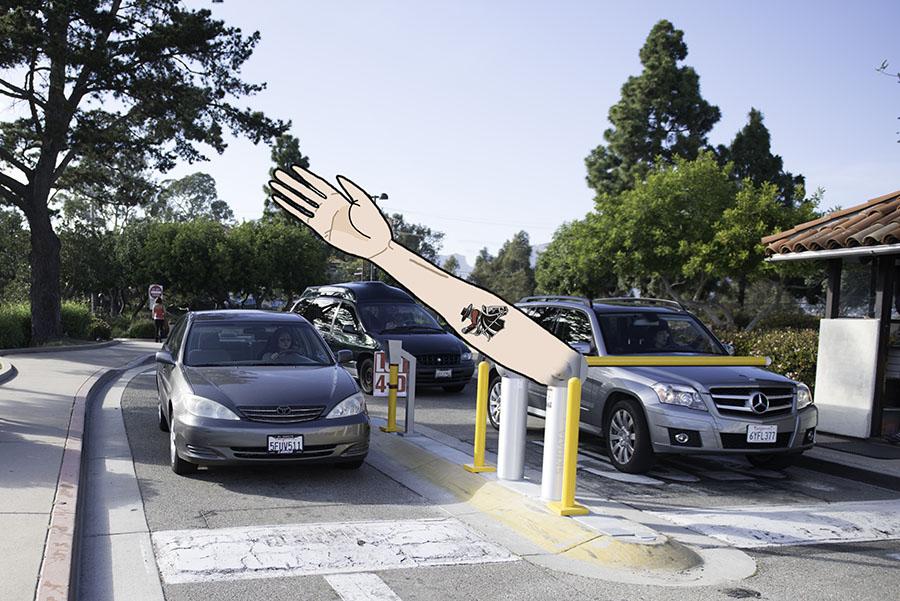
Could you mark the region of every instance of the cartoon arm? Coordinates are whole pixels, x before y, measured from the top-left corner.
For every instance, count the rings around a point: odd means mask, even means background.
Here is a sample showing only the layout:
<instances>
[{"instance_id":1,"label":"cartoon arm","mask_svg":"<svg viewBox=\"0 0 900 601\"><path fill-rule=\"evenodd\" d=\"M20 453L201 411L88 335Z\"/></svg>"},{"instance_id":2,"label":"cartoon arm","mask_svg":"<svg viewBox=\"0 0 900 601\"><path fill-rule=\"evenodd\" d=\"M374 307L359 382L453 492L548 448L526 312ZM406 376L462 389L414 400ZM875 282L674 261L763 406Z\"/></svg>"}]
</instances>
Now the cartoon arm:
<instances>
[{"instance_id":1,"label":"cartoon arm","mask_svg":"<svg viewBox=\"0 0 900 601\"><path fill-rule=\"evenodd\" d=\"M544 384L577 375L582 356L538 325L518 309L492 293L444 272L393 240L389 224L364 190L345 177L337 176L337 181L346 196L325 180L307 170L294 165L290 171L276 169L271 185L274 201L290 214L310 227L328 243L346 253L372 261L411 291L422 301L442 316L466 342L508 369Z\"/></svg>"}]
</instances>

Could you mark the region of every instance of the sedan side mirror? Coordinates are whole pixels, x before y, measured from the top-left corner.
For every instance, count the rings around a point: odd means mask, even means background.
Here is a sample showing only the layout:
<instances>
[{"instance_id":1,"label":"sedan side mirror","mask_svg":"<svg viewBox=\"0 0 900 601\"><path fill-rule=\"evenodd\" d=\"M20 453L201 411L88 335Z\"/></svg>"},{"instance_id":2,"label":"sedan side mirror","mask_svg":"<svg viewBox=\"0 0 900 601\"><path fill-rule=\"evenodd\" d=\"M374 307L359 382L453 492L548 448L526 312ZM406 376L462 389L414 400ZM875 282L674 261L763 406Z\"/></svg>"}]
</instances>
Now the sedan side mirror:
<instances>
[{"instance_id":1,"label":"sedan side mirror","mask_svg":"<svg viewBox=\"0 0 900 601\"><path fill-rule=\"evenodd\" d=\"M166 351L158 351L155 355L155 359L157 363L160 363L175 366L175 361L170 352Z\"/></svg>"},{"instance_id":2,"label":"sedan side mirror","mask_svg":"<svg viewBox=\"0 0 900 601\"><path fill-rule=\"evenodd\" d=\"M339 364L344 364L348 363L352 360L353 356L352 351L344 349L337 351L337 360Z\"/></svg>"}]
</instances>

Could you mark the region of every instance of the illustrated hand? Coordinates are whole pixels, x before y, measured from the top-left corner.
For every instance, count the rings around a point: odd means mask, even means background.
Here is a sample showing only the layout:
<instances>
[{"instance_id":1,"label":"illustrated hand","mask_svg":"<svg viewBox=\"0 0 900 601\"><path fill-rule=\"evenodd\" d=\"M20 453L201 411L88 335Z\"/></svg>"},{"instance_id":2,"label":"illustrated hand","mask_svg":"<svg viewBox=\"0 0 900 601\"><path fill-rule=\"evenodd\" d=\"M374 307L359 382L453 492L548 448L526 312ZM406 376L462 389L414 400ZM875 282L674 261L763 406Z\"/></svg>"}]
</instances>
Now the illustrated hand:
<instances>
[{"instance_id":1,"label":"illustrated hand","mask_svg":"<svg viewBox=\"0 0 900 601\"><path fill-rule=\"evenodd\" d=\"M290 170L276 169L274 175L275 179L268 182L273 192L272 200L297 219L308 225L328 243L346 253L366 259L371 259L386 250L392 238L389 224L366 192L350 180L340 175L336 177L344 195L324 179L305 169L295 165Z\"/></svg>"}]
</instances>

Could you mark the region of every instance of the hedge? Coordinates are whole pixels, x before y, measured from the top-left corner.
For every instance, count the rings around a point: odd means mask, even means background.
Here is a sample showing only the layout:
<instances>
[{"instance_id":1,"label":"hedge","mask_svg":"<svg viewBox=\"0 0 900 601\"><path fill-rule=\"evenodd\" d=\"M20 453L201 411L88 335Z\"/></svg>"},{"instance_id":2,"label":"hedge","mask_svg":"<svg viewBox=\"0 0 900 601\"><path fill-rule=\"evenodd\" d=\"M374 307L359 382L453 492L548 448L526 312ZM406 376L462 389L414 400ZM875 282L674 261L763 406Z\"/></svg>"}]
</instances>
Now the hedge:
<instances>
[{"instance_id":1,"label":"hedge","mask_svg":"<svg viewBox=\"0 0 900 601\"><path fill-rule=\"evenodd\" d=\"M31 327L30 310L27 304L21 303L17 304L0 305L0 348L16 348L28 346L30 342Z\"/></svg>"},{"instance_id":2,"label":"hedge","mask_svg":"<svg viewBox=\"0 0 900 601\"><path fill-rule=\"evenodd\" d=\"M818 347L818 331L814 329L783 328L762 330L721 332L717 334L720 340L734 345L736 355L747 356L768 356L773 360L770 370L802 382L813 388L815 383L817 353Z\"/></svg>"},{"instance_id":3,"label":"hedge","mask_svg":"<svg viewBox=\"0 0 900 601\"><path fill-rule=\"evenodd\" d=\"M125 331L125 336L131 338L155 339L156 331L154 321L147 319L143 319L131 323L130 327Z\"/></svg>"},{"instance_id":4,"label":"hedge","mask_svg":"<svg viewBox=\"0 0 900 601\"><path fill-rule=\"evenodd\" d=\"M66 301L62 303L61 314L63 335L70 338L86 340L91 338L91 319L92 315L89 308L85 305L79 303Z\"/></svg>"}]
</instances>

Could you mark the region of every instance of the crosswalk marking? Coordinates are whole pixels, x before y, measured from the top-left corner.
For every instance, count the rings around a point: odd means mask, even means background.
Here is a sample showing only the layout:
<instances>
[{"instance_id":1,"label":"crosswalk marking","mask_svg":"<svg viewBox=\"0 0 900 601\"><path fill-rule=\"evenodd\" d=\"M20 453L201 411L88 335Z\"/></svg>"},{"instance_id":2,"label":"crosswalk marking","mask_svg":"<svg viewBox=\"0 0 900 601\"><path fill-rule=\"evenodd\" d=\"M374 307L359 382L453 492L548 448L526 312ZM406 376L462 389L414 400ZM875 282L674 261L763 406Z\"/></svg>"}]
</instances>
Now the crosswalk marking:
<instances>
[{"instance_id":1,"label":"crosswalk marking","mask_svg":"<svg viewBox=\"0 0 900 601\"><path fill-rule=\"evenodd\" d=\"M637 474L632 474L616 471L618 470L603 470L592 467L585 467L584 470L592 474L614 480L628 483L650 485L664 485L664 482L650 477Z\"/></svg>"},{"instance_id":2,"label":"crosswalk marking","mask_svg":"<svg viewBox=\"0 0 900 601\"><path fill-rule=\"evenodd\" d=\"M855 542L900 539L900 500L843 503L826 503L800 506L752 506L648 512L673 523L715 538L738 548L817 544L836 542Z\"/></svg>"},{"instance_id":3,"label":"crosswalk marking","mask_svg":"<svg viewBox=\"0 0 900 601\"><path fill-rule=\"evenodd\" d=\"M515 561L519 559L504 548L483 538L458 520L452 518L301 524L155 532L152 537L160 573L167 584L359 572L428 566L474 564Z\"/></svg>"},{"instance_id":4,"label":"crosswalk marking","mask_svg":"<svg viewBox=\"0 0 900 601\"><path fill-rule=\"evenodd\" d=\"M399 596L394 593L380 577L372 573L355 573L351 574L342 574L326 575L325 579L332 588L340 597L344 601L401 601Z\"/></svg>"}]
</instances>

